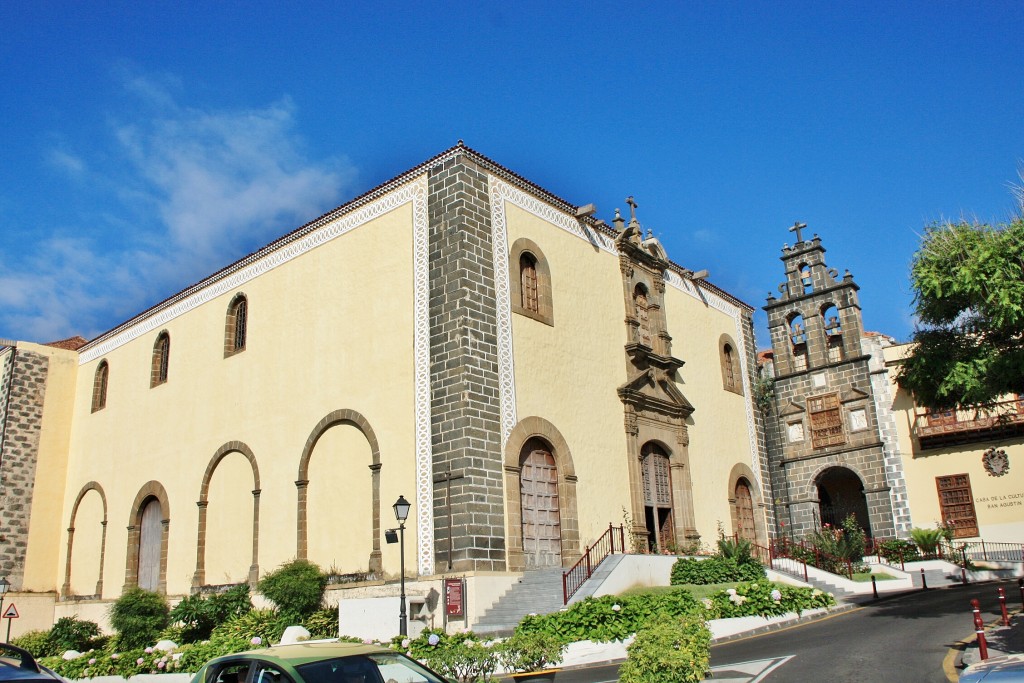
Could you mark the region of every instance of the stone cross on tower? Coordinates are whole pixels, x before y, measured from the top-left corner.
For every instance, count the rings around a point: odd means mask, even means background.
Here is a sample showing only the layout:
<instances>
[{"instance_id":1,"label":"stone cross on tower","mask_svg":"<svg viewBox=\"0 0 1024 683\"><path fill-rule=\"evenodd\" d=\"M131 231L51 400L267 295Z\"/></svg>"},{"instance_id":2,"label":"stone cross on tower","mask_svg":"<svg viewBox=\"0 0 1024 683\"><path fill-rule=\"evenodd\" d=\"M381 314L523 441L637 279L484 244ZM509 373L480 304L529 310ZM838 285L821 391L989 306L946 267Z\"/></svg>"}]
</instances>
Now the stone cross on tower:
<instances>
[{"instance_id":1,"label":"stone cross on tower","mask_svg":"<svg viewBox=\"0 0 1024 683\"><path fill-rule=\"evenodd\" d=\"M800 223L798 220L793 226L788 229L788 231L796 233L796 244L802 243L803 241L801 234L801 230L807 227L806 223Z\"/></svg>"},{"instance_id":2,"label":"stone cross on tower","mask_svg":"<svg viewBox=\"0 0 1024 683\"><path fill-rule=\"evenodd\" d=\"M630 206L631 216L631 222L636 222L636 209L638 208L638 204L635 201L633 196L629 196L626 200L626 203Z\"/></svg>"}]
</instances>

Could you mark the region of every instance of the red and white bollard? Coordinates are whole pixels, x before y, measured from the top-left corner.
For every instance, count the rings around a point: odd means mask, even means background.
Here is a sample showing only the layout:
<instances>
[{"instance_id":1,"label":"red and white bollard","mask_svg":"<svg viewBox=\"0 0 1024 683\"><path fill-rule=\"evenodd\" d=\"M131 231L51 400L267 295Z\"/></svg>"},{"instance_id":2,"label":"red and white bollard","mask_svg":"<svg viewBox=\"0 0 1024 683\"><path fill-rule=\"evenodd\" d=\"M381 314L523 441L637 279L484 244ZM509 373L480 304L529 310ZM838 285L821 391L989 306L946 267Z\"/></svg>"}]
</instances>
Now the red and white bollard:
<instances>
[{"instance_id":1,"label":"red and white bollard","mask_svg":"<svg viewBox=\"0 0 1024 683\"><path fill-rule=\"evenodd\" d=\"M998 598L1000 606L1003 624L1003 626L1009 626L1010 623L1006 605L1006 598L1004 589L1000 586L998 589Z\"/></svg>"},{"instance_id":2,"label":"red and white bollard","mask_svg":"<svg viewBox=\"0 0 1024 683\"><path fill-rule=\"evenodd\" d=\"M980 660L988 660L987 642L985 637L983 620L980 614L980 602L976 599L972 599L970 602L973 612L973 618L976 631L976 635L979 651Z\"/></svg>"}]
</instances>

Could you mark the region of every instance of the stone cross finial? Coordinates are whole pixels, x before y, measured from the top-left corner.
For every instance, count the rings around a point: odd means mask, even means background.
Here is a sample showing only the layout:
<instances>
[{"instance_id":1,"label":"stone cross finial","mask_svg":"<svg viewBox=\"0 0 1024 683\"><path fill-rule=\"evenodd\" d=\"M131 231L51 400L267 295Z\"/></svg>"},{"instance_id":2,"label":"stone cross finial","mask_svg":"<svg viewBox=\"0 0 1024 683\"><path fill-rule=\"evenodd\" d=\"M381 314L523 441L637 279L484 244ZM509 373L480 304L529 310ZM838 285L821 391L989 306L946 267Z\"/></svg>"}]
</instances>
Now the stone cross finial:
<instances>
[{"instance_id":1,"label":"stone cross finial","mask_svg":"<svg viewBox=\"0 0 1024 683\"><path fill-rule=\"evenodd\" d=\"M800 223L798 220L793 226L788 229L788 231L796 233L796 238L797 244L803 243L803 239L801 234L801 230L807 227L806 223Z\"/></svg>"},{"instance_id":2,"label":"stone cross finial","mask_svg":"<svg viewBox=\"0 0 1024 683\"><path fill-rule=\"evenodd\" d=\"M626 200L626 203L630 206L631 216L631 221L636 221L636 209L638 208L638 204L635 201L633 196L629 196Z\"/></svg>"}]
</instances>

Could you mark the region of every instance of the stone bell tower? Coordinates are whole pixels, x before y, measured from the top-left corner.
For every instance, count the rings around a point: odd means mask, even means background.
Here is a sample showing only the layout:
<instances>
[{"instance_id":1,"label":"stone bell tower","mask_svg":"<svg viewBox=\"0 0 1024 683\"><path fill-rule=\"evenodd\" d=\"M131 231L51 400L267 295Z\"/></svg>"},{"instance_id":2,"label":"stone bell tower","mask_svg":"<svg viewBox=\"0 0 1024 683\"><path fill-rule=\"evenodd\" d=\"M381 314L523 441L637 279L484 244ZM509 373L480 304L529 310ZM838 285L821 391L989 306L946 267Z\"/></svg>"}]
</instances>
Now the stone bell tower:
<instances>
[{"instance_id":1,"label":"stone bell tower","mask_svg":"<svg viewBox=\"0 0 1024 683\"><path fill-rule=\"evenodd\" d=\"M799 537L826 524L840 525L847 516L854 515L862 528L875 538L895 535L894 510L886 465L891 463L880 433L870 367L871 356L862 350L863 327L857 285L848 270L841 276L826 265L820 236L803 239L804 224L797 223L789 230L796 234L796 244L781 249L785 280L779 287L779 298L770 294L765 305L774 356L774 400L771 417L775 428L769 430L769 458L780 533Z\"/></svg>"}]
</instances>

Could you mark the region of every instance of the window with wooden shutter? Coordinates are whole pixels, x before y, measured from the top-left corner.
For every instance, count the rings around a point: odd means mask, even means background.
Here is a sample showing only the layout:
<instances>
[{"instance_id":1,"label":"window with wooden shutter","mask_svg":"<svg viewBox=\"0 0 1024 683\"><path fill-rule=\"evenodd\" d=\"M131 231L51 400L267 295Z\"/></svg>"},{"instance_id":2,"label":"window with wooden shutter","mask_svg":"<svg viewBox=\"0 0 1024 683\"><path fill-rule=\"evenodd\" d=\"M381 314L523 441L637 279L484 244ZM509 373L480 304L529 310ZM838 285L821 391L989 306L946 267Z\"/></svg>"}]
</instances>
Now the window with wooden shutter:
<instances>
[{"instance_id":1,"label":"window with wooden shutter","mask_svg":"<svg viewBox=\"0 0 1024 683\"><path fill-rule=\"evenodd\" d=\"M520 258L521 289L522 297L522 308L531 312L539 312L539 288L536 261L529 253L523 253Z\"/></svg>"},{"instance_id":2,"label":"window with wooden shutter","mask_svg":"<svg viewBox=\"0 0 1024 683\"><path fill-rule=\"evenodd\" d=\"M842 444L846 442L838 393L833 393L821 396L808 398L807 405L810 426L812 445L815 449Z\"/></svg>"},{"instance_id":3,"label":"window with wooden shutter","mask_svg":"<svg viewBox=\"0 0 1024 683\"><path fill-rule=\"evenodd\" d=\"M975 537L979 535L977 519L970 482L969 474L961 474L937 477L936 481L942 517L942 523L954 527L954 538L964 538Z\"/></svg>"}]
</instances>

